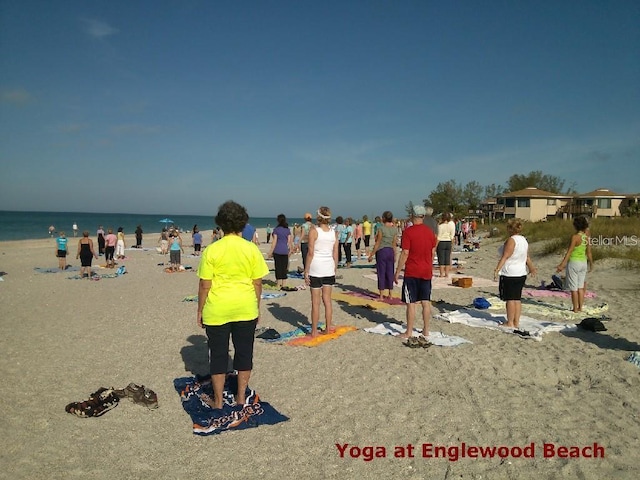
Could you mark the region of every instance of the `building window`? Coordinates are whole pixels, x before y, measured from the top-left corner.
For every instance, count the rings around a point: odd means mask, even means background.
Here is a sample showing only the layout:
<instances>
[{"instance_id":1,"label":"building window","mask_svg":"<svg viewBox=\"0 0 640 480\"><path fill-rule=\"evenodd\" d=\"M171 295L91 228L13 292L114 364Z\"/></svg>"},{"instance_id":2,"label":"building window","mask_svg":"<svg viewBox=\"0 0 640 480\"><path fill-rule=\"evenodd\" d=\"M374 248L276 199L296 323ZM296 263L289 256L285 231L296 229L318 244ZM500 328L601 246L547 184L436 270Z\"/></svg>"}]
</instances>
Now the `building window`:
<instances>
[{"instance_id":1,"label":"building window","mask_svg":"<svg viewBox=\"0 0 640 480\"><path fill-rule=\"evenodd\" d=\"M556 205L557 200L555 199L547 199L547 204L548 206L552 206Z\"/></svg>"},{"instance_id":2,"label":"building window","mask_svg":"<svg viewBox=\"0 0 640 480\"><path fill-rule=\"evenodd\" d=\"M515 206L515 199L513 198L506 198L505 201L505 207L507 208L511 208Z\"/></svg>"},{"instance_id":3,"label":"building window","mask_svg":"<svg viewBox=\"0 0 640 480\"><path fill-rule=\"evenodd\" d=\"M599 198L597 201L597 207L600 209L610 209L611 207L611 199L609 198Z\"/></svg>"},{"instance_id":4,"label":"building window","mask_svg":"<svg viewBox=\"0 0 640 480\"><path fill-rule=\"evenodd\" d=\"M519 198L517 202L517 206L520 207L530 207L530 199L528 198Z\"/></svg>"}]
</instances>

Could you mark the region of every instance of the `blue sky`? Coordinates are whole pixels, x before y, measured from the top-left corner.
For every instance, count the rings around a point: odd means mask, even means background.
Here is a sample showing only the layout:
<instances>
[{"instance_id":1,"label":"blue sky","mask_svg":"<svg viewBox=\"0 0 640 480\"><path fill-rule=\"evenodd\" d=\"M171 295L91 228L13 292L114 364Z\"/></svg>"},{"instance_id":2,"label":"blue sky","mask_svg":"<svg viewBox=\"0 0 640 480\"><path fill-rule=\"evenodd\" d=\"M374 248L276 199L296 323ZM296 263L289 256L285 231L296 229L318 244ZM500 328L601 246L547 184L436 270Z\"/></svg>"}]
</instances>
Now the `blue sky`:
<instances>
[{"instance_id":1,"label":"blue sky","mask_svg":"<svg viewBox=\"0 0 640 480\"><path fill-rule=\"evenodd\" d=\"M79 1L0 0L0 209L213 215L219 203L231 198L245 205L251 216L272 216L281 212L293 217L328 204L336 214L358 216L390 210L400 213L408 202L420 202L442 181L506 184L509 175L537 170L560 177L583 193L601 187L624 193L640 192L640 4L637 0L595 1L199 1Z\"/></svg>"}]
</instances>

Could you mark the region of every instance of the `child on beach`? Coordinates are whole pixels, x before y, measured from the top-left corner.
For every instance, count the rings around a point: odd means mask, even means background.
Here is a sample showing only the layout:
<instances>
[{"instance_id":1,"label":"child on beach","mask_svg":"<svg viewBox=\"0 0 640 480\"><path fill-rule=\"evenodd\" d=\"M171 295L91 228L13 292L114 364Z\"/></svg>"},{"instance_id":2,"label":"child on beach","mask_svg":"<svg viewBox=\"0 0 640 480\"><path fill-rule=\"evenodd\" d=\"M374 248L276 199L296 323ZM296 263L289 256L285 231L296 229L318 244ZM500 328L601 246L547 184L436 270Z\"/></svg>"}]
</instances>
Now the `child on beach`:
<instances>
[{"instance_id":1,"label":"child on beach","mask_svg":"<svg viewBox=\"0 0 640 480\"><path fill-rule=\"evenodd\" d=\"M56 245L57 247L56 252L56 256L58 259L59 264L58 266L60 270L66 270L66 258L68 250L67 246L68 240L65 235L65 231L61 231L59 236L56 240Z\"/></svg>"}]
</instances>

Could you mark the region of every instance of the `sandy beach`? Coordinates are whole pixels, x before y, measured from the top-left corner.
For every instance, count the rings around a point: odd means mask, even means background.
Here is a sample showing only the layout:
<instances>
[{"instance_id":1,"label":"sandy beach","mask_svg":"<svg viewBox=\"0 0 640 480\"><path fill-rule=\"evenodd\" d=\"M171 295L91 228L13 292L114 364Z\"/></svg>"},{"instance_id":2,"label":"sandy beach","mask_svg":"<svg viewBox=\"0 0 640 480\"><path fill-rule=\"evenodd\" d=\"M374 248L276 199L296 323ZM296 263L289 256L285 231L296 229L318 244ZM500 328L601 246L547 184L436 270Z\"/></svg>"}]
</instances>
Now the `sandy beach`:
<instances>
[{"instance_id":1,"label":"sandy beach","mask_svg":"<svg viewBox=\"0 0 640 480\"><path fill-rule=\"evenodd\" d=\"M144 250L127 249L126 275L96 281L67 279L79 272L37 273L34 268L57 267L53 239L0 243L0 270L6 272L0 285L0 374L3 379L0 452L3 466L0 478L23 479L251 478L392 479L636 478L640 460L640 369L625 359L640 348L636 314L640 309L640 277L611 259L597 262L587 285L597 296L586 301L587 306L607 305L607 332L548 332L538 342L501 331L432 319L430 330L470 341L454 347L406 348L399 338L363 331L382 323L404 323L405 307L397 304L375 309L334 300L334 323L358 329L313 348L256 342L255 365L250 385L289 421L205 437L194 435L190 421L173 386L174 379L208 371L205 333L196 326L196 303L182 300L197 293L197 258L191 256L190 235L186 235L182 264L193 268L182 273L166 274L161 264L169 260L155 251L157 234L148 234L143 241ZM152 411L125 400L102 417L84 419L65 413L65 404L83 400L100 387L122 388L132 382L146 385L157 393L160 407ZM309 322L310 296L306 289L261 302L261 325L284 333ZM433 289L434 315L456 306L468 307L475 298L497 296L497 286ZM464 262L460 274L491 280L499 240L484 238L479 251L453 255ZM353 268L340 270L336 293L377 291L373 265L359 259ZM530 251L540 273L526 284L532 288L553 275L560 256L539 257L534 243ZM482 458L470 447L501 448L510 455ZM580 320L526 313L531 317L569 324ZM77 239L70 238L70 265L80 265L75 258ZM436 445L446 447L447 458L430 458ZM544 298L545 302L569 307L569 298ZM300 254L292 256L290 271L301 265ZM210 243L211 230L202 233L206 244ZM293 278L290 286L302 285L302 280ZM130 234L127 245L136 243Z\"/></svg>"}]
</instances>

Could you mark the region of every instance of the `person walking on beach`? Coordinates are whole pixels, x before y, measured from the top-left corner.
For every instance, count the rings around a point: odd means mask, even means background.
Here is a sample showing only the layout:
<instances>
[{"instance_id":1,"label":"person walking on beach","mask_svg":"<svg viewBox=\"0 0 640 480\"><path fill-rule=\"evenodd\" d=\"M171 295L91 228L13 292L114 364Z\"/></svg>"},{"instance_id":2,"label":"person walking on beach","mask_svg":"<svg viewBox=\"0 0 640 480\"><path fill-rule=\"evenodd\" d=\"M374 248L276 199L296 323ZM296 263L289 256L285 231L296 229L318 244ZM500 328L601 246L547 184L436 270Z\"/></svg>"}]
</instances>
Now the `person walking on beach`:
<instances>
[{"instance_id":1,"label":"person walking on beach","mask_svg":"<svg viewBox=\"0 0 640 480\"><path fill-rule=\"evenodd\" d=\"M52 239L56 231L54 225L50 225L49 229L48 230L50 236Z\"/></svg>"},{"instance_id":2,"label":"person walking on beach","mask_svg":"<svg viewBox=\"0 0 640 480\"><path fill-rule=\"evenodd\" d=\"M347 236L346 231L346 225L344 224L344 220L342 216L336 216L336 223L335 230L337 234L339 244L338 251L338 266L343 266L342 260L342 256Z\"/></svg>"},{"instance_id":3,"label":"person walking on beach","mask_svg":"<svg viewBox=\"0 0 640 480\"><path fill-rule=\"evenodd\" d=\"M394 271L396 258L397 230L393 221L393 214L389 211L385 211L382 215L383 224L377 228L374 247L368 257L368 261L371 262L375 255L376 261L376 269L379 295L379 299L391 298L395 278Z\"/></svg>"},{"instance_id":4,"label":"person walking on beach","mask_svg":"<svg viewBox=\"0 0 640 480\"><path fill-rule=\"evenodd\" d=\"M289 257L293 251L293 246L292 235L284 214L277 215L277 225L272 234L272 240L271 249L267 258L273 258L275 268L276 286L282 288L286 287L286 283L288 274Z\"/></svg>"},{"instance_id":5,"label":"person walking on beach","mask_svg":"<svg viewBox=\"0 0 640 480\"><path fill-rule=\"evenodd\" d=\"M255 331L259 318L259 309L262 290L262 280L270 271L257 245L243 240L241 233L248 220L248 214L244 207L232 201L227 201L219 207L215 223L222 228L224 235L221 239L211 244L204 250L197 272L199 279L197 325L205 329L208 340L210 371L214 393L212 408L223 408L223 393L228 364L229 340L231 336L234 347L233 368L238 371L237 379L238 387L234 402L242 407L248 399L246 393L253 367L253 356Z\"/></svg>"},{"instance_id":6,"label":"person walking on beach","mask_svg":"<svg viewBox=\"0 0 640 480\"><path fill-rule=\"evenodd\" d=\"M413 218L412 226L405 229L402 235L401 244L401 252L394 279L398 285L400 273L404 270L404 277L402 289L402 300L406 305L406 314L407 328L405 333L399 336L403 338L412 338L416 312L416 306L419 302L422 307L423 328L422 334L425 339L429 336L429 325L431 314L431 304L430 300L432 287L433 263L434 254L437 246L437 239L433 230L423 222L427 213L426 207L417 204L413 209Z\"/></svg>"},{"instance_id":7,"label":"person walking on beach","mask_svg":"<svg viewBox=\"0 0 640 480\"><path fill-rule=\"evenodd\" d=\"M105 238L105 250L106 268L114 268L115 266L114 255L117 242L117 236L113 232L113 228L108 228L106 237Z\"/></svg>"},{"instance_id":8,"label":"person walking on beach","mask_svg":"<svg viewBox=\"0 0 640 480\"><path fill-rule=\"evenodd\" d=\"M98 228L97 233L97 239L98 245L99 255L103 255L105 251L105 233L101 224Z\"/></svg>"},{"instance_id":9,"label":"person walking on beach","mask_svg":"<svg viewBox=\"0 0 640 480\"><path fill-rule=\"evenodd\" d=\"M93 258L98 258L94 250L93 242L89 237L89 232L85 230L82 235L78 243L78 247L76 257L76 259L80 258L81 262L81 267L80 274L83 279L86 273L86 278L91 278L92 275L91 268Z\"/></svg>"},{"instance_id":10,"label":"person walking on beach","mask_svg":"<svg viewBox=\"0 0 640 480\"><path fill-rule=\"evenodd\" d=\"M66 258L68 251L68 245L67 247L68 240L66 236L64 231L61 231L59 236L56 240L56 256L58 259L58 267L61 271L66 269Z\"/></svg>"},{"instance_id":11,"label":"person walking on beach","mask_svg":"<svg viewBox=\"0 0 640 480\"><path fill-rule=\"evenodd\" d=\"M566 269L566 287L571 293L572 304L574 312L581 312L584 304L585 288L585 282L587 273L592 271L593 262L590 239L588 232L589 227L588 220L583 216L574 218L573 223L576 233L572 235L568 249L562 261L556 268L558 273Z\"/></svg>"},{"instance_id":12,"label":"person walking on beach","mask_svg":"<svg viewBox=\"0 0 640 480\"><path fill-rule=\"evenodd\" d=\"M318 337L318 328L321 300L324 306L325 316L325 332L330 334L333 330L332 323L332 303L331 296L332 288L335 283L339 244L336 232L330 228L331 210L325 206L321 206L317 212L317 226L309 231L309 241L307 259L304 274L305 283L310 287L311 297L311 337Z\"/></svg>"},{"instance_id":13,"label":"person walking on beach","mask_svg":"<svg viewBox=\"0 0 640 480\"><path fill-rule=\"evenodd\" d=\"M271 236L273 231L273 229L270 224L267 224L266 231L266 243L269 244L271 240Z\"/></svg>"},{"instance_id":14,"label":"person walking on beach","mask_svg":"<svg viewBox=\"0 0 640 480\"><path fill-rule=\"evenodd\" d=\"M72 227L73 231L74 237L77 237L78 230L78 226L76 222L74 222Z\"/></svg>"},{"instance_id":15,"label":"person walking on beach","mask_svg":"<svg viewBox=\"0 0 640 480\"><path fill-rule=\"evenodd\" d=\"M507 230L509 237L499 249L500 259L494 271L494 281L499 275L499 297L506 302L506 314L507 322L501 326L518 329L521 312L521 299L522 291L528 273L536 276L536 270L528 254L528 243L525 237L521 235L523 225L520 220L511 218L507 224Z\"/></svg>"},{"instance_id":16,"label":"person walking on beach","mask_svg":"<svg viewBox=\"0 0 640 480\"><path fill-rule=\"evenodd\" d=\"M135 232L136 244L135 248L142 248L142 244L143 232L141 225L137 225Z\"/></svg>"}]
</instances>

